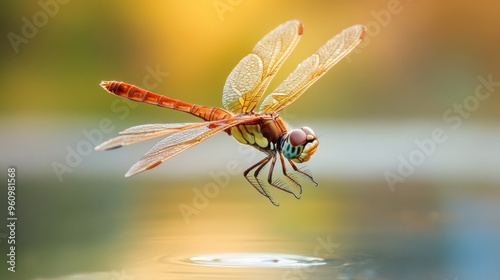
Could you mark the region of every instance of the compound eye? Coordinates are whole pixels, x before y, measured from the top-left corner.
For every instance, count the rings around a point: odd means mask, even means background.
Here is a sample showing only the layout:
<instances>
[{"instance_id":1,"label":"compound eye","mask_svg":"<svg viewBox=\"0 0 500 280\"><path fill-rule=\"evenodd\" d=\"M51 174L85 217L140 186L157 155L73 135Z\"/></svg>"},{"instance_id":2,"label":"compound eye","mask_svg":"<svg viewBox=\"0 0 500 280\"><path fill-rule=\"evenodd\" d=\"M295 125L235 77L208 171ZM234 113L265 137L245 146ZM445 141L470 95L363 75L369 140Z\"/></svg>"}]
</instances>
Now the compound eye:
<instances>
[{"instance_id":1,"label":"compound eye","mask_svg":"<svg viewBox=\"0 0 500 280\"><path fill-rule=\"evenodd\" d=\"M311 128L307 127L303 127L302 129L306 134L307 135L306 138L308 141L312 141L317 138L316 137L315 134Z\"/></svg>"},{"instance_id":2,"label":"compound eye","mask_svg":"<svg viewBox=\"0 0 500 280\"><path fill-rule=\"evenodd\" d=\"M291 145L294 146L304 145L306 142L307 138L307 134L301 129L295 129L290 133L290 137L289 137Z\"/></svg>"}]
</instances>

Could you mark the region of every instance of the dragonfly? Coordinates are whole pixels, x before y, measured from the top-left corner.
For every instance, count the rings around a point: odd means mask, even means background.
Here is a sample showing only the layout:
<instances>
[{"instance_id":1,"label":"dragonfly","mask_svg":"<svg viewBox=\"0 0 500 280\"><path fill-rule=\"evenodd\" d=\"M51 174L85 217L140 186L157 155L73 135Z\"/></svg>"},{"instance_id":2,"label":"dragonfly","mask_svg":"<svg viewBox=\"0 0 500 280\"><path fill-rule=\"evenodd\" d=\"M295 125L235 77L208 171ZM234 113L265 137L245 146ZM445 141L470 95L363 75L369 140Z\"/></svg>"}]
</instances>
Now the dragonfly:
<instances>
[{"instance_id":1,"label":"dragonfly","mask_svg":"<svg viewBox=\"0 0 500 280\"><path fill-rule=\"evenodd\" d=\"M165 124L150 124L135 126L120 132L118 136L97 146L96 150L110 150L160 136L168 136L156 144L133 165L124 176L128 177L155 167L170 158L192 147L222 131L233 137L240 143L249 145L264 153L265 157L245 170L242 174L252 186L275 206L280 206L271 194L271 187L290 193L298 199L302 193L301 179L305 178L318 185L309 171L298 168L296 164L307 162L318 148L319 142L313 130L308 127L291 129L280 116L280 112L296 100L312 85L359 44L367 32L363 25L355 25L345 29L329 40L315 53L300 63L290 75L263 99L258 110L256 109L271 81L297 44L303 33L304 27L299 20L290 20L278 26L262 38L255 46L250 53L243 58L230 73L223 87L222 102L224 108L197 105L163 96L124 82L114 81L102 81L100 85L109 93L132 100L188 113L204 120L205 122ZM282 175L277 179L273 179L274 168L279 158ZM267 178L261 178L260 172L269 164ZM292 173L288 169L286 163L292 168Z\"/></svg>"}]
</instances>

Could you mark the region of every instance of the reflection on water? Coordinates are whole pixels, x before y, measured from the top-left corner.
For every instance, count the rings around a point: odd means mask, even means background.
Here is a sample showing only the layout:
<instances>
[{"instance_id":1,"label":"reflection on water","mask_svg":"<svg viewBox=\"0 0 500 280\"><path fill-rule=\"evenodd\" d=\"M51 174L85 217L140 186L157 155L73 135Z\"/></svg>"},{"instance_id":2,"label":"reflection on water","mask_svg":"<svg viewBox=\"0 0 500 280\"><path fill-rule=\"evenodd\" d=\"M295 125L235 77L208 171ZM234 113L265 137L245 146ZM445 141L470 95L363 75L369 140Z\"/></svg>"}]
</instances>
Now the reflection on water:
<instances>
[{"instance_id":1,"label":"reflection on water","mask_svg":"<svg viewBox=\"0 0 500 280\"><path fill-rule=\"evenodd\" d=\"M265 267L288 268L296 268L323 265L327 264L325 260L321 258L305 256L285 254L267 253L224 253L220 254L216 254L197 256L191 257L184 261L194 264L210 266L231 267Z\"/></svg>"},{"instance_id":2,"label":"reflection on water","mask_svg":"<svg viewBox=\"0 0 500 280\"><path fill-rule=\"evenodd\" d=\"M500 195L495 186L482 183L408 182L394 192L390 192L384 182L328 182L323 179L318 187L306 187L300 201L281 192L274 193L281 203L281 207L274 207L245 183L244 179L236 178L204 207L192 214L188 223L178 207L182 204L191 204L193 197L192 187L204 184L200 181L190 186L171 182L157 181L144 183L144 177L136 180L115 180L89 184L86 178L71 181L76 185L65 188L53 188L28 181L19 194L22 205L20 217L19 243L17 279L308 279L499 279L500 271L495 264L500 263Z\"/></svg>"}]
</instances>

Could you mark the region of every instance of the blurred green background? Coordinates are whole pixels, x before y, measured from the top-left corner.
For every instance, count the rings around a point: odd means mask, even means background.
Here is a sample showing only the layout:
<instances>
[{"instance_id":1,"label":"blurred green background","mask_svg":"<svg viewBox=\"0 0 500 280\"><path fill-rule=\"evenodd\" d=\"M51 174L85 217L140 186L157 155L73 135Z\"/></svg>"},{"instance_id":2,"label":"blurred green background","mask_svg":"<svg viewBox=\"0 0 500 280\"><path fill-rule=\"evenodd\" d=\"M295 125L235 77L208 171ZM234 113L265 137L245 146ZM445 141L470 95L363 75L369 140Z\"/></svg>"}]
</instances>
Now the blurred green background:
<instances>
[{"instance_id":1,"label":"blurred green background","mask_svg":"<svg viewBox=\"0 0 500 280\"><path fill-rule=\"evenodd\" d=\"M407 270L392 267L370 274L371 279L403 279L410 272L428 279L493 279L500 274L491 264L499 259L500 156L498 120L500 116L500 58L499 3L491 1L393 1L254 1L236 0L180 1L3 1L0 5L0 67L1 71L0 134L0 178L6 178L9 165L17 168L18 270L14 275L1 266L2 279L70 279L75 275L90 279L122 279L124 269L138 279L154 279L168 274L170 262L161 267L153 256L170 255L173 259L212 251L248 251L264 249L311 255L318 236L334 236L346 251L396 256L401 255L435 260L428 266L419 262ZM230 177L230 183L186 222L179 206L191 205L195 192L214 180L213 174L222 174L228 161L236 161L242 171L263 156L240 148L235 141L221 134L148 172L126 180L122 175L155 142L151 142L104 153L92 151L94 145L131 126L149 123L193 122L198 120L179 112L131 102L108 94L99 87L100 80L122 80L176 99L203 105L221 107L221 93L227 75L266 33L287 20L300 19L306 27L302 39L269 88L274 88L301 62L342 29L355 24L365 24L369 30L363 43L349 57L338 64L281 115L291 126L313 126L322 144L308 165L320 184L319 188L305 187L301 201L277 193L282 206L275 209L238 175ZM444 129L447 139L408 177L391 189L386 180L386 172L397 173L401 156L407 157L418 148L414 141L428 139L436 128ZM473 99L481 80L492 80L489 95L482 100ZM0 226L6 219L6 184L0 192ZM5 265L6 229L0 232L0 251ZM275 240L269 243L252 243L247 240ZM416 246L397 251L408 244ZM102 122L111 127L103 131Z\"/></svg>"}]
</instances>

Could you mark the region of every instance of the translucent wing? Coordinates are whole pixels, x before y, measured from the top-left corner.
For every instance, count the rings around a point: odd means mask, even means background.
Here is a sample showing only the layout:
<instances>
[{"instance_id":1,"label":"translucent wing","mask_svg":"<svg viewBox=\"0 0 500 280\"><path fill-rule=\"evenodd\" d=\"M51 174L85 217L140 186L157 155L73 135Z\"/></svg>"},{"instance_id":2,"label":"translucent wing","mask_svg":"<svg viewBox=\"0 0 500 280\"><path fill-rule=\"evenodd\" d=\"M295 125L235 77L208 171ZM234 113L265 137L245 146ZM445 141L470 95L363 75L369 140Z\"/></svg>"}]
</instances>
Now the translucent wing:
<instances>
[{"instance_id":1,"label":"translucent wing","mask_svg":"<svg viewBox=\"0 0 500 280\"><path fill-rule=\"evenodd\" d=\"M225 108L231 112L237 113L253 111L273 78L285 60L297 44L303 31L303 24L297 20L291 20L279 26L262 38L253 49L252 52L243 58L232 71L229 75L224 86L222 102Z\"/></svg>"},{"instance_id":2,"label":"translucent wing","mask_svg":"<svg viewBox=\"0 0 500 280\"><path fill-rule=\"evenodd\" d=\"M315 82L320 78L339 61L348 54L360 43L366 32L366 28L361 25L356 25L346 29L331 39L314 54L302 62L270 95L265 98L260 108L260 112L266 112L279 111L297 99Z\"/></svg>"},{"instance_id":3,"label":"translucent wing","mask_svg":"<svg viewBox=\"0 0 500 280\"><path fill-rule=\"evenodd\" d=\"M137 126L129 128L119 133L121 135L105 142L95 147L95 150L100 151L113 149L132 144L149 139L161 136L180 131L195 128L201 126L206 126L208 123L181 123L177 124L150 124Z\"/></svg>"},{"instance_id":4,"label":"translucent wing","mask_svg":"<svg viewBox=\"0 0 500 280\"><path fill-rule=\"evenodd\" d=\"M244 118L233 118L228 120L200 123L204 125L195 126L191 128L173 133L162 140L155 145L136 163L131 167L125 175L127 177L134 175L138 173L155 167L175 155L197 144L219 132L246 121L254 119L246 117Z\"/></svg>"}]
</instances>

